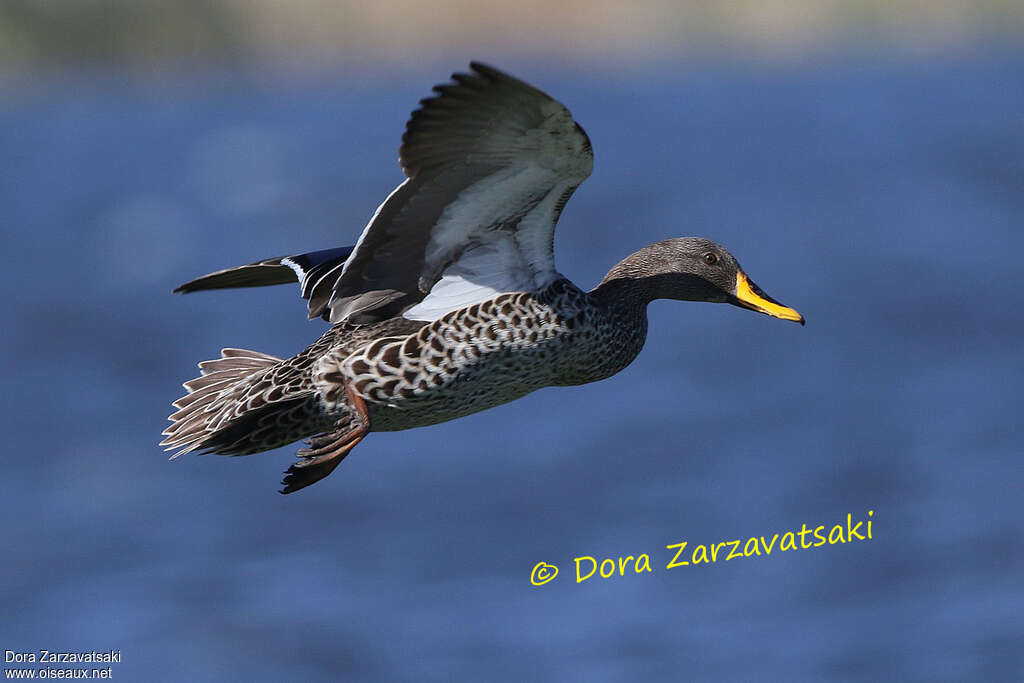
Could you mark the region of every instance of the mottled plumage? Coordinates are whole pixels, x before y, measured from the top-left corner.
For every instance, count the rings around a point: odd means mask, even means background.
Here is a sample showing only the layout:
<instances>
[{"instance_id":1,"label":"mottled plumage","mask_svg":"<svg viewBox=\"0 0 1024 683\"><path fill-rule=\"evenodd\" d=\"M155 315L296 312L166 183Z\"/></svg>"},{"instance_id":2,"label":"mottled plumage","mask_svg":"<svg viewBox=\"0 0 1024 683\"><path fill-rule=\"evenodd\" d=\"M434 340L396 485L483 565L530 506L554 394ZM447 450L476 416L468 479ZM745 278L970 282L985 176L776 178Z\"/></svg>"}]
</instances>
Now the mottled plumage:
<instances>
[{"instance_id":1,"label":"mottled plumage","mask_svg":"<svg viewBox=\"0 0 1024 683\"><path fill-rule=\"evenodd\" d=\"M266 260L214 273L181 286L180 291L299 282L312 317L323 316L336 324L307 349L285 361L253 351L225 348L220 359L201 362L202 376L184 384L189 393L177 401L163 444L179 454L194 451L244 455L309 438L285 479L283 493L298 490L328 475L369 431L397 431L446 421L505 403L543 387L581 384L600 380L625 368L640 352L647 334L646 305L655 298L725 302L802 323L802 316L762 293L723 247L703 238L678 238L653 244L620 261L596 289L585 293L555 270L552 245L554 227L569 196L590 172L593 157L589 139L563 106L533 87L489 67L473 63L474 75L458 74L410 117L399 159L409 177L382 203L355 246Z\"/></svg>"}]
</instances>

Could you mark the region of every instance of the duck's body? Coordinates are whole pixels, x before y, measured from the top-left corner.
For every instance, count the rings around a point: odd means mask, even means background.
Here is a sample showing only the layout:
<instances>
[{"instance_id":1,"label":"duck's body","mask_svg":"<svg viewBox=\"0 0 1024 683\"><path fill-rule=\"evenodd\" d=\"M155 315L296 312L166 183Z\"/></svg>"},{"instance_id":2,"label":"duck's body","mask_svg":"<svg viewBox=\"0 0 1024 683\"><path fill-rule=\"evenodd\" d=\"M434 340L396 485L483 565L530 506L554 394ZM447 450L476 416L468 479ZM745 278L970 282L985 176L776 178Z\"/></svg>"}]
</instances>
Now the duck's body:
<instances>
[{"instance_id":1,"label":"duck's body","mask_svg":"<svg viewBox=\"0 0 1024 683\"><path fill-rule=\"evenodd\" d=\"M550 237L565 200L590 172L592 153L586 136L561 105L526 84L474 63L478 76L455 76L459 85L438 88L442 94L414 113L403 141L402 162L411 176L383 203L355 247L268 260L216 273L184 285L182 291L299 281L313 317L320 314L336 324L307 349L286 361L252 351L226 349L221 359L200 363L204 376L185 384L190 393L178 401L163 444L180 450L238 454L259 452L309 437L311 447L299 451L300 461L290 468L283 492L291 492L325 477L369 431L395 431L439 423L512 401L542 387L584 384L609 377L627 366L641 350L647 334L646 305L655 298L728 302L802 323L800 315L769 298L746 278L735 259L721 246L700 237L667 240L642 249L617 264L597 288L586 293L554 270ZM388 261L413 265L414 272L387 272ZM462 145L465 158L452 159Z\"/></svg>"},{"instance_id":2,"label":"duck's body","mask_svg":"<svg viewBox=\"0 0 1024 683\"><path fill-rule=\"evenodd\" d=\"M365 325L337 324L303 352L284 360L236 349L225 350L226 357L206 364L212 374L203 376L168 432L168 444L239 455L264 451L318 434L348 434L359 418L353 404L363 402L368 419L367 431L399 431L443 422L507 403L543 387L585 384L609 377L628 365L640 352L647 333L644 309L607 305L598 294L584 292L567 280L559 279L540 292L507 293L452 312L433 322L413 321L400 317Z\"/></svg>"}]
</instances>

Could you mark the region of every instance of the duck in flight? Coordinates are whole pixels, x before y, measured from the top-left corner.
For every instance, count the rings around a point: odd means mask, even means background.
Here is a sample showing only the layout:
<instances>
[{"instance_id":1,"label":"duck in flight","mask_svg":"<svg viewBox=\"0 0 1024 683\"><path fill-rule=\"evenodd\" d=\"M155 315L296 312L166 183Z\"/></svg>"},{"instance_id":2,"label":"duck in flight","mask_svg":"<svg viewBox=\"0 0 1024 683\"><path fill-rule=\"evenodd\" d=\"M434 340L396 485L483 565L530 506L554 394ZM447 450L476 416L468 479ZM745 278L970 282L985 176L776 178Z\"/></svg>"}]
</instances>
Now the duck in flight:
<instances>
[{"instance_id":1,"label":"duck in flight","mask_svg":"<svg viewBox=\"0 0 1024 683\"><path fill-rule=\"evenodd\" d=\"M201 376L183 384L189 393L177 400L162 445L180 455L191 451L246 455L308 439L284 477L282 493L291 493L326 477L369 432L403 430L447 421L508 402L543 387L577 385L604 379L625 368L642 349L647 330L646 305L655 298L726 303L803 324L803 316L763 293L725 248L699 236L668 239L646 247L615 264L597 287L584 292L555 269L552 235L564 205L592 170L593 154L588 136L563 105L541 91L492 67L472 62L472 73L456 74L410 115L398 157L407 178L378 207L354 246L270 259L216 272L181 285L179 292L298 282L312 318L321 317L333 325L308 348L287 360L243 349L224 348L221 358L200 362Z\"/></svg>"}]
</instances>

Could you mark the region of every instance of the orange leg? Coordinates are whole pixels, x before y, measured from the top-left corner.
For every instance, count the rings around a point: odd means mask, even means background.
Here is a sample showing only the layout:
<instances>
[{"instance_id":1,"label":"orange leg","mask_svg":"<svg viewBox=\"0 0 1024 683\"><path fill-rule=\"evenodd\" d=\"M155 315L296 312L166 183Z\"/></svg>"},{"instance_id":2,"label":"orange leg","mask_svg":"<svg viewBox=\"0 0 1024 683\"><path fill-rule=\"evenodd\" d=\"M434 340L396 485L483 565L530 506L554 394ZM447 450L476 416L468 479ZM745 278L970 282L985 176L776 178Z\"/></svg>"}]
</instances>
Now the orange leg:
<instances>
[{"instance_id":1,"label":"orange leg","mask_svg":"<svg viewBox=\"0 0 1024 683\"><path fill-rule=\"evenodd\" d=\"M352 411L352 417L345 424L343 429L313 437L309 441L310 447L301 449L296 454L301 460L290 466L282 483L283 487L280 492L285 494L294 492L310 485L329 475L347 455L370 431L370 421L365 402L352 389L347 382L345 386L348 402L348 406Z\"/></svg>"}]
</instances>

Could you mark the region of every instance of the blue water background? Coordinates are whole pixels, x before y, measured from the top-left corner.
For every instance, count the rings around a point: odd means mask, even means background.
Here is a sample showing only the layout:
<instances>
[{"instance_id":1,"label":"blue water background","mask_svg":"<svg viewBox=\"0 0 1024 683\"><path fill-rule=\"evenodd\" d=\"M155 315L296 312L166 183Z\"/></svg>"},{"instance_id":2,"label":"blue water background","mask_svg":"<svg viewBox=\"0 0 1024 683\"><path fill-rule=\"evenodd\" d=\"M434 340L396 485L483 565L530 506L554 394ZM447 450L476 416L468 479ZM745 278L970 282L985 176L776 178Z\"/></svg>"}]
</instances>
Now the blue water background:
<instances>
[{"instance_id":1,"label":"blue water background","mask_svg":"<svg viewBox=\"0 0 1024 683\"><path fill-rule=\"evenodd\" d=\"M1024 679L1024 539L1021 396L1024 385L1024 54L1002 53L934 60L851 57L794 67L682 62L614 72L520 61L500 64L560 97L587 129L596 150L595 172L565 210L556 241L561 272L591 287L617 259L650 242L677 235L704 235L729 247L761 287L808 318L806 328L725 305L653 303L647 348L625 372L598 385L547 390L476 416L409 432L371 435L330 478L292 497L274 493L294 448L243 458L191 457L170 462L155 445L182 382L227 345L289 356L320 336L292 287L172 297L171 288L204 272L260 258L353 243L376 204L401 180L394 153L407 112L458 64L422 65L399 74L345 72L298 78L218 71L139 76L93 69L9 85L0 95L0 221L4 226L3 455L0 649L120 649L115 680L850 680L992 681ZM873 540L667 570L673 542L712 543L866 519L873 509ZM651 554L653 572L575 584L572 557ZM531 567L543 560L562 568L556 580L538 589L529 582Z\"/></svg>"}]
</instances>

